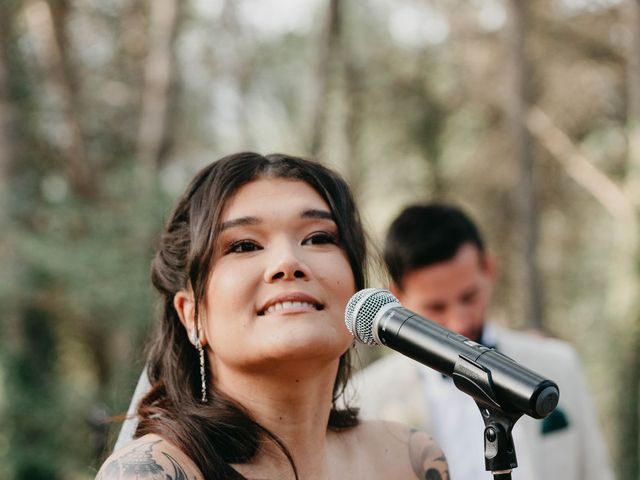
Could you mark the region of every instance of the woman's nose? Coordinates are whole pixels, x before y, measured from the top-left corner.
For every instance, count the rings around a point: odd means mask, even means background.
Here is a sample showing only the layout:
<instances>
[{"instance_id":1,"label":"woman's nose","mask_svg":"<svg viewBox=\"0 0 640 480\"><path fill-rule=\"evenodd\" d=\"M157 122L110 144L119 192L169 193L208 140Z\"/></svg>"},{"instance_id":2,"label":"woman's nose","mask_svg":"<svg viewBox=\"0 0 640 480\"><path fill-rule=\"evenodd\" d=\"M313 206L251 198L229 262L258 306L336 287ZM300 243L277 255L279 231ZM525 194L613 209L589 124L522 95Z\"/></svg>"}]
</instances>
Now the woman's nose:
<instances>
[{"instance_id":1,"label":"woman's nose","mask_svg":"<svg viewBox=\"0 0 640 480\"><path fill-rule=\"evenodd\" d=\"M302 262L294 247L284 247L278 248L271 264L265 272L265 280L267 283L279 280L309 279L309 268Z\"/></svg>"}]
</instances>

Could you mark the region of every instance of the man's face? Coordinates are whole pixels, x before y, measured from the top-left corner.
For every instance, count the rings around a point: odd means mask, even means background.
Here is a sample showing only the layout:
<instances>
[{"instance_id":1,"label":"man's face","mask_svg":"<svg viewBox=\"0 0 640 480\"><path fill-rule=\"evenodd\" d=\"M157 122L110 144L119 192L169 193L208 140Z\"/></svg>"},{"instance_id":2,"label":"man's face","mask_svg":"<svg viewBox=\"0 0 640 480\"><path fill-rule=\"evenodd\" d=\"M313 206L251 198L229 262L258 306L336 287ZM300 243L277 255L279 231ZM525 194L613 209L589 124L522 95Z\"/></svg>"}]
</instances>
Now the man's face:
<instances>
[{"instance_id":1,"label":"man's face","mask_svg":"<svg viewBox=\"0 0 640 480\"><path fill-rule=\"evenodd\" d=\"M482 257L478 249L471 244L465 244L460 248L455 256L450 260L412 270L404 276L401 289L392 287L393 292L405 307L451 330L475 341L479 341L491 293L494 277L493 263L486 255Z\"/></svg>"}]
</instances>

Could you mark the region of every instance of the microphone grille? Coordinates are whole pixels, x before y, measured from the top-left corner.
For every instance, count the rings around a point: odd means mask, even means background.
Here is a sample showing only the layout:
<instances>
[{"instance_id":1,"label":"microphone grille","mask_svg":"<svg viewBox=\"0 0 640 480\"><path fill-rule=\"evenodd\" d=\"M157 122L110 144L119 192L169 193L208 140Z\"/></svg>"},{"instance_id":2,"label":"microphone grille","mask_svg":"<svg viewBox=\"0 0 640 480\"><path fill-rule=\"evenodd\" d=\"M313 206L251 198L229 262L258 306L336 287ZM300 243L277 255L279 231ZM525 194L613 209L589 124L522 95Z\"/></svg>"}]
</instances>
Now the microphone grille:
<instances>
[{"instance_id":1,"label":"microphone grille","mask_svg":"<svg viewBox=\"0 0 640 480\"><path fill-rule=\"evenodd\" d=\"M387 290L376 288L367 288L357 292L351 298L347 304L345 311L345 323L350 333L359 341L368 345L379 345L373 336L374 322L375 318L381 308L388 304L393 303L400 304L394 295Z\"/></svg>"}]
</instances>

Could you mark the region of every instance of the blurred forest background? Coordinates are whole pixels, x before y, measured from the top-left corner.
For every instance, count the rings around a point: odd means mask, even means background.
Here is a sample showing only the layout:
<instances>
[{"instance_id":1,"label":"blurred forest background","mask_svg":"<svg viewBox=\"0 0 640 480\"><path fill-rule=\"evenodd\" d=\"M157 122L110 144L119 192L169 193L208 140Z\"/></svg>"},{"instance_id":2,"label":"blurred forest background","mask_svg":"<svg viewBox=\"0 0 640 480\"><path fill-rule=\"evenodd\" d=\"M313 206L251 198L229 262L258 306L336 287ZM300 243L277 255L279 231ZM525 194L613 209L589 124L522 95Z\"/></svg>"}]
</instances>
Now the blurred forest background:
<instances>
[{"instance_id":1,"label":"blurred forest background","mask_svg":"<svg viewBox=\"0 0 640 480\"><path fill-rule=\"evenodd\" d=\"M353 184L373 238L379 240L394 215L409 201L440 198L459 202L480 222L498 259L500 277L492 312L499 321L520 328L540 328L575 345L583 359L619 480L639 480L640 281L640 0L225 0L0 0L0 478L10 480L91 479L110 442L107 418L124 412L142 364L141 347L154 317L154 296L148 280L148 267L157 234L176 197L196 170L220 156L242 150L291 153L315 158L345 173Z\"/></svg>"}]
</instances>

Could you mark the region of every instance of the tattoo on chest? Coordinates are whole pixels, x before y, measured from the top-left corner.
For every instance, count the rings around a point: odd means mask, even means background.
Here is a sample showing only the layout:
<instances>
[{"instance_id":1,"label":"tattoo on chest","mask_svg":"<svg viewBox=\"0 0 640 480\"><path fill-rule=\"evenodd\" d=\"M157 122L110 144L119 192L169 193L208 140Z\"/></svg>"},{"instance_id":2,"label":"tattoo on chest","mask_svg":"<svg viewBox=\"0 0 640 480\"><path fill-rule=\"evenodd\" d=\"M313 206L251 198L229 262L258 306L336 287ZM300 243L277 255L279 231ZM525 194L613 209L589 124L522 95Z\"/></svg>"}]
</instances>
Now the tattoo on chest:
<instances>
[{"instance_id":1,"label":"tattoo on chest","mask_svg":"<svg viewBox=\"0 0 640 480\"><path fill-rule=\"evenodd\" d=\"M153 446L162 441L158 441L145 443L138 446L120 458L113 460L104 467L96 479L97 480L115 479L124 480L189 480L186 473L181 465L171 456L165 452L161 452L170 462L173 472L166 472L164 468L153 458L152 454Z\"/></svg>"},{"instance_id":2,"label":"tattoo on chest","mask_svg":"<svg viewBox=\"0 0 640 480\"><path fill-rule=\"evenodd\" d=\"M448 468L445 458L437 444L423 432L412 430L410 436L409 442L410 456L412 467L417 477L422 480L450 480Z\"/></svg>"}]
</instances>

